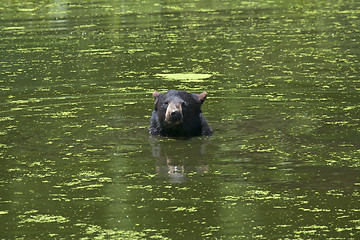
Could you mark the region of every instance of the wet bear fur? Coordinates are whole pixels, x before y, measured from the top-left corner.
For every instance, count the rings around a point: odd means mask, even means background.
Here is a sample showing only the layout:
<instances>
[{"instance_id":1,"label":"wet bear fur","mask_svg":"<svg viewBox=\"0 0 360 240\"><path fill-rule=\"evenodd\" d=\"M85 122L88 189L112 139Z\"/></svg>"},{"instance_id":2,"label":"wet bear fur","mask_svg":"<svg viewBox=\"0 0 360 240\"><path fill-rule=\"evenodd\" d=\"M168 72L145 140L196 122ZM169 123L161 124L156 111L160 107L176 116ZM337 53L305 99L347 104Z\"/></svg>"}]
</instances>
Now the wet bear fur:
<instances>
[{"instance_id":1,"label":"wet bear fur","mask_svg":"<svg viewBox=\"0 0 360 240\"><path fill-rule=\"evenodd\" d=\"M154 92L153 95L155 99L155 105L150 122L150 132L152 135L156 135L172 137L182 137L205 136L210 136L213 132L209 126L201 111L201 106L206 99L207 93L205 92L198 94L194 94L183 91L171 90L165 93Z\"/></svg>"}]
</instances>

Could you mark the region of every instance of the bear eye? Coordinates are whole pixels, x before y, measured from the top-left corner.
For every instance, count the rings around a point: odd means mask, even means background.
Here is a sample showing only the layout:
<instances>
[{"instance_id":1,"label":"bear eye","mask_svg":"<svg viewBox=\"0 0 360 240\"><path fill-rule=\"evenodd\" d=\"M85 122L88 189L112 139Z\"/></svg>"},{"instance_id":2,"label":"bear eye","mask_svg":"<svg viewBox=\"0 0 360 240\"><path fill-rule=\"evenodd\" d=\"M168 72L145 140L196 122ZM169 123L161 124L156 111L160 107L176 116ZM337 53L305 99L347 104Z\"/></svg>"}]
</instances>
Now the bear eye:
<instances>
[{"instance_id":1,"label":"bear eye","mask_svg":"<svg viewBox=\"0 0 360 240\"><path fill-rule=\"evenodd\" d=\"M170 103L168 101L164 101L163 103L164 105L168 105Z\"/></svg>"},{"instance_id":2,"label":"bear eye","mask_svg":"<svg viewBox=\"0 0 360 240\"><path fill-rule=\"evenodd\" d=\"M186 102L183 102L182 104L182 108L187 108L187 106L188 106Z\"/></svg>"}]
</instances>

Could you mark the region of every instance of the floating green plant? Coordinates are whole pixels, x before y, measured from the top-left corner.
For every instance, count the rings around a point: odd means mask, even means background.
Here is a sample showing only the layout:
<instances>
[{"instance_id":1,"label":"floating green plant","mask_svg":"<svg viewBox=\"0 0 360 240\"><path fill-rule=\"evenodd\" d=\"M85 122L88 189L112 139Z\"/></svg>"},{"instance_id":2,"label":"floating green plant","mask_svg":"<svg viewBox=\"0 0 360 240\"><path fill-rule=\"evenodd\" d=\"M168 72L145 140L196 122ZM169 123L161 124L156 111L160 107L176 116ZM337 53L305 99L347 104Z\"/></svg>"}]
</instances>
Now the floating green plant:
<instances>
[{"instance_id":1,"label":"floating green plant","mask_svg":"<svg viewBox=\"0 0 360 240\"><path fill-rule=\"evenodd\" d=\"M156 74L155 76L163 78L167 80L181 80L191 82L200 82L213 76L211 75L213 74L209 74L191 73L179 73L167 74L163 73L165 74Z\"/></svg>"}]
</instances>

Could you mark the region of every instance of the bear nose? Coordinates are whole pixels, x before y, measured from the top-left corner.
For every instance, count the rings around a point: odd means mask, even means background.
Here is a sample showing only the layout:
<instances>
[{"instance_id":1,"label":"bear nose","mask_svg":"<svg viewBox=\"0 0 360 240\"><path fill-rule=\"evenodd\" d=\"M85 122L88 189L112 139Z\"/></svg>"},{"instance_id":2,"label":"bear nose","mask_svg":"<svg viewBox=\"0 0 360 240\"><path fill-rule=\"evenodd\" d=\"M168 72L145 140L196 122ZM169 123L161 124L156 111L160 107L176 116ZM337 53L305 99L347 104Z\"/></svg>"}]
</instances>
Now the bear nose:
<instances>
[{"instance_id":1,"label":"bear nose","mask_svg":"<svg viewBox=\"0 0 360 240\"><path fill-rule=\"evenodd\" d=\"M177 121L181 120L181 116L182 118L180 111L173 111L172 113L171 111L170 118L172 121Z\"/></svg>"}]
</instances>

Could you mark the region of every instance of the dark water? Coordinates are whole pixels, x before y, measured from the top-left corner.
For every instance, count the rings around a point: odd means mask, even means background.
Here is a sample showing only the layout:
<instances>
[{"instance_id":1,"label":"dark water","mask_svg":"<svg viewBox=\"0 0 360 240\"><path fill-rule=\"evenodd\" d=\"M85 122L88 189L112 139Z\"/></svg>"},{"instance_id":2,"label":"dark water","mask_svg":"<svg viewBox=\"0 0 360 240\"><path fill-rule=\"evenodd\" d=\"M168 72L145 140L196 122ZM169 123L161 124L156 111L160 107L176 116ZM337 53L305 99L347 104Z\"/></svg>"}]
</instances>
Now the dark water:
<instances>
[{"instance_id":1,"label":"dark water","mask_svg":"<svg viewBox=\"0 0 360 240\"><path fill-rule=\"evenodd\" d=\"M0 153L1 160L0 179L0 239L7 239L225 239L358 239L360 235L360 49L360 1L264 1L108 1L44 1L1 1L0 6ZM211 138L183 140L149 137L148 124L153 105L152 92L180 89L196 93L207 91L209 95L203 106L203 111L215 133Z\"/></svg>"}]
</instances>

